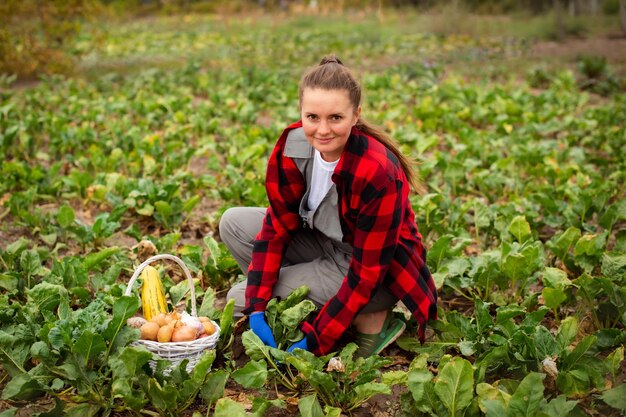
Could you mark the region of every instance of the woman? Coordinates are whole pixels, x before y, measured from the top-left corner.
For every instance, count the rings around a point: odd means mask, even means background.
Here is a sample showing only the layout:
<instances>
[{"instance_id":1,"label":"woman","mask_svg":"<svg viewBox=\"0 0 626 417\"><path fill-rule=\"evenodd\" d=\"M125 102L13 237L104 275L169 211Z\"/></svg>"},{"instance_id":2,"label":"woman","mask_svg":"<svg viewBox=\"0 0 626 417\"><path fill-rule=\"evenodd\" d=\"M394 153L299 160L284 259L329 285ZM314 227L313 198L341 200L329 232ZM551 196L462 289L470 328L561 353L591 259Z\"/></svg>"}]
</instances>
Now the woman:
<instances>
[{"instance_id":1,"label":"woman","mask_svg":"<svg viewBox=\"0 0 626 417\"><path fill-rule=\"evenodd\" d=\"M426 321L436 318L436 288L425 263L426 255L409 200L410 185L417 189L417 181L408 161L390 138L360 119L361 88L354 76L335 56L328 56L305 74L300 82L299 97L302 120L287 127L280 137L269 159L265 182L270 208L233 208L225 212L220 223L220 236L248 277L247 281L234 286L227 295L235 299L236 311L250 315L250 327L267 345L275 346L275 340L264 318L265 306L272 296L285 297L295 288L306 284L310 289L309 298L321 307L315 319L302 325L305 337L288 349L304 348L320 356L331 352L337 341L352 323L356 331L357 355L364 357L379 353L404 332L405 322L394 318L391 310L398 300L402 301L418 321L420 341L424 342Z\"/></svg>"}]
</instances>

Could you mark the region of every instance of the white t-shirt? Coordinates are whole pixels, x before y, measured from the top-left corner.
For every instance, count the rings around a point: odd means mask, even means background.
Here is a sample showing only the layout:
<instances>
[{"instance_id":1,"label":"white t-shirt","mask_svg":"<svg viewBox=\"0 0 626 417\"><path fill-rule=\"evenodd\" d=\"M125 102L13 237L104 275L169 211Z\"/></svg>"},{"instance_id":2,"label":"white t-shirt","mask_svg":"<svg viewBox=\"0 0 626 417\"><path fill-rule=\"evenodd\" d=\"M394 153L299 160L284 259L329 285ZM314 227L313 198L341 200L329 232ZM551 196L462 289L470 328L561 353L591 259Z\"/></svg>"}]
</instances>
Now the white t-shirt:
<instances>
[{"instance_id":1,"label":"white t-shirt","mask_svg":"<svg viewBox=\"0 0 626 417\"><path fill-rule=\"evenodd\" d=\"M339 161L328 162L323 159L319 151L315 150L314 163L313 163L311 184L308 199L308 207L310 211L315 211L328 192L332 185L332 174Z\"/></svg>"}]
</instances>

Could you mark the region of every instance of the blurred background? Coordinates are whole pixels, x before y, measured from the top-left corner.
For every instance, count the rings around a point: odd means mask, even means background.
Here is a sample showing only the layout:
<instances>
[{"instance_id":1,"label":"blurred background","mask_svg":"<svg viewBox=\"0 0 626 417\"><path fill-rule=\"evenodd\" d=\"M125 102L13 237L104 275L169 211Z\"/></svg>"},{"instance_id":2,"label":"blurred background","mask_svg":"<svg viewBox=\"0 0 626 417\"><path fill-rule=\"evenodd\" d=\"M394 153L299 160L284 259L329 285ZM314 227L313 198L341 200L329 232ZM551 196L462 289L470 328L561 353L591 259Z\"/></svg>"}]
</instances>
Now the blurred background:
<instances>
[{"instance_id":1,"label":"blurred background","mask_svg":"<svg viewBox=\"0 0 626 417\"><path fill-rule=\"evenodd\" d=\"M476 59L482 62L497 55L500 71L506 73L506 61L516 68L535 59L548 65L556 59L580 66L583 59L589 73L611 70L617 75L622 75L626 54L626 0L253 0L59 0L42 2L37 0L6 0L0 3L0 71L4 85L35 80L39 77L53 74L95 76L112 71L126 72L141 68L183 66L191 59L205 66L227 67L235 60L257 66L279 63L298 66L311 64L329 50L356 58L350 65L386 65L414 61L437 61L467 69L468 60ZM446 38L446 43L430 49L424 36ZM368 59L359 60L359 47L355 43L368 48ZM306 51L273 50L276 43Z\"/></svg>"}]
</instances>

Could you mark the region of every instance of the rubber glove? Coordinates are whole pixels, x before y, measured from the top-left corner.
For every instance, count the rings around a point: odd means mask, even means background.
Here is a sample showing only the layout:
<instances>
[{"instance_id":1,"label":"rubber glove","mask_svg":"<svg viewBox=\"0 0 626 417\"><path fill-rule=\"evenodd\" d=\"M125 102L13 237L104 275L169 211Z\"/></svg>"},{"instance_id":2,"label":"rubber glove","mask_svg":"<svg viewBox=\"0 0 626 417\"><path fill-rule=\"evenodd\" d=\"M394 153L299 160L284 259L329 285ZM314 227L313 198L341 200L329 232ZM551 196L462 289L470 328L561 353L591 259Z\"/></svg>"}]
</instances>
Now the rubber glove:
<instances>
[{"instance_id":1,"label":"rubber glove","mask_svg":"<svg viewBox=\"0 0 626 417\"><path fill-rule=\"evenodd\" d=\"M265 319L265 311L258 311L252 313L249 318L250 326L251 330L258 336L265 345L276 348L277 347L274 336L270 328Z\"/></svg>"},{"instance_id":2,"label":"rubber glove","mask_svg":"<svg viewBox=\"0 0 626 417\"><path fill-rule=\"evenodd\" d=\"M308 350L307 341L306 337L304 337L304 338L297 342L296 342L289 347L287 351L289 353L291 353L295 350L293 349L299 348L304 350Z\"/></svg>"}]
</instances>

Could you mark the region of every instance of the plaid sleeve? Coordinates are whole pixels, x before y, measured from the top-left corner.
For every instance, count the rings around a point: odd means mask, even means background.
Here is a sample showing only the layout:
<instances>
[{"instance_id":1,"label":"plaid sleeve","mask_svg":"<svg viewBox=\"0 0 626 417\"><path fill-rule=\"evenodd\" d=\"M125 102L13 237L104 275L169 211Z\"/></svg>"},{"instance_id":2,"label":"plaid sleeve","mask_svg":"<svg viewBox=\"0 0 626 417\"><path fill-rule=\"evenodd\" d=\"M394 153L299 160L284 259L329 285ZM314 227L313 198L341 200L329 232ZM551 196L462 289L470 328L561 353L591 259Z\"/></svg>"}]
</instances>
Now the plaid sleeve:
<instances>
[{"instance_id":1,"label":"plaid sleeve","mask_svg":"<svg viewBox=\"0 0 626 417\"><path fill-rule=\"evenodd\" d=\"M324 355L331 351L335 343L349 326L355 316L371 298L374 288L383 281L393 260L400 235L401 225L407 200L408 190L401 179L389 178L386 172L378 172L377 178L382 184L377 188L372 178L363 180L364 186L354 188L363 190L359 193L354 192L353 197L361 199L354 233L353 254L348 273L336 295L324 305L311 326L306 326L302 329L307 335L308 347L317 354ZM362 183L361 179L354 183Z\"/></svg>"},{"instance_id":2,"label":"plaid sleeve","mask_svg":"<svg viewBox=\"0 0 626 417\"><path fill-rule=\"evenodd\" d=\"M293 160L283 155L284 148L289 130L299 125L295 124L285 130L276 145L269 159L266 176L266 188L268 199L270 204L260 232L257 236L253 248L252 259L249 269L245 296L246 300L246 307L243 312L248 314L254 311L262 311L271 297L273 289L277 279L286 247L291 239L292 233L298 229L301 225L299 214L299 204L305 190L304 179Z\"/></svg>"}]
</instances>

